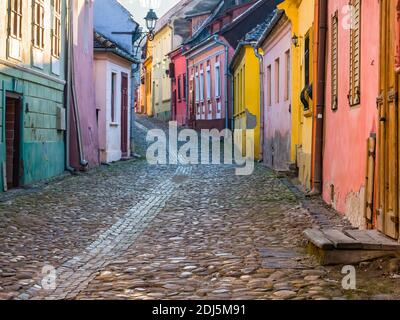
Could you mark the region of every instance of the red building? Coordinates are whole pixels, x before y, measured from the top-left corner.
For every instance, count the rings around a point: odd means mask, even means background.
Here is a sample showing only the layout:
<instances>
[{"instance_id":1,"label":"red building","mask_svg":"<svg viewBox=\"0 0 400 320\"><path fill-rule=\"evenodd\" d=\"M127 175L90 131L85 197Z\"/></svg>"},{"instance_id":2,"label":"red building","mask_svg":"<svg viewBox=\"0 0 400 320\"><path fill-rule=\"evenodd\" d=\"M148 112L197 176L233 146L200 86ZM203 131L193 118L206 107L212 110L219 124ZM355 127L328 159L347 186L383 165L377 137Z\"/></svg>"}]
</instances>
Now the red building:
<instances>
[{"instance_id":1,"label":"red building","mask_svg":"<svg viewBox=\"0 0 400 320\"><path fill-rule=\"evenodd\" d=\"M170 70L170 75L172 86L172 97L171 101L172 105L171 112L172 110L172 120L177 122L179 126L183 126L187 124L187 108L186 77L186 58L182 54L182 47L178 47L178 48L171 52L169 55L171 61Z\"/></svg>"}]
</instances>

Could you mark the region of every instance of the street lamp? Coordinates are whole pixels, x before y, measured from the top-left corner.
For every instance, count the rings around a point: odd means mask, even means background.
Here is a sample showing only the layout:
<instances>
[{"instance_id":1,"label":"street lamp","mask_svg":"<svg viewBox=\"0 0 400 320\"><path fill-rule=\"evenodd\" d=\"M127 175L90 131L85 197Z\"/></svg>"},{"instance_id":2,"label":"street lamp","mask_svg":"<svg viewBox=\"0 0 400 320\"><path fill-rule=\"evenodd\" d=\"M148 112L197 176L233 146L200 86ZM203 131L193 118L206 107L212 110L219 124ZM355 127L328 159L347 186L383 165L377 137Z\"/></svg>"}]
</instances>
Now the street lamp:
<instances>
[{"instance_id":1,"label":"street lamp","mask_svg":"<svg viewBox=\"0 0 400 320\"><path fill-rule=\"evenodd\" d=\"M153 9L150 9L145 18L144 18L146 22L146 26L148 30L147 36L149 40L150 41L154 40L154 32L157 20L159 19Z\"/></svg>"},{"instance_id":2,"label":"street lamp","mask_svg":"<svg viewBox=\"0 0 400 320\"><path fill-rule=\"evenodd\" d=\"M140 45L145 37L147 37L149 41L153 41L154 40L155 32L154 32L156 24L158 18L156 14L153 9L150 9L145 18L144 18L146 22L146 26L148 30L147 32L143 32L141 27L137 27L136 30L127 32L112 32L112 34L125 35L132 35L132 39L133 47L137 50L133 53L136 58L139 48L140 50ZM137 45L134 44L137 43Z\"/></svg>"}]
</instances>

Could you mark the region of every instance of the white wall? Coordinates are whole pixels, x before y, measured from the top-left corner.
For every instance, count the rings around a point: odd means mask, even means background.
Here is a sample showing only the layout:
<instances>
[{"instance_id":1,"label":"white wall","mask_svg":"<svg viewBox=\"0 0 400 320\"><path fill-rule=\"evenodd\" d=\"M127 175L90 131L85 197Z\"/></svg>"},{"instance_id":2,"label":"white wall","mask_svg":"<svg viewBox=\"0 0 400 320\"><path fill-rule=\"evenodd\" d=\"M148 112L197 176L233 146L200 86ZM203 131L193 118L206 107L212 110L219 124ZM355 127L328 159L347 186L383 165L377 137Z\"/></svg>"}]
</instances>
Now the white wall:
<instances>
[{"instance_id":1,"label":"white wall","mask_svg":"<svg viewBox=\"0 0 400 320\"><path fill-rule=\"evenodd\" d=\"M110 60L96 60L95 64L96 90L96 104L99 109L100 107L99 121L101 161L107 163L120 160L122 156L121 147L121 94L121 85L122 73L126 73L128 77L128 121L127 125L128 131L127 135L128 147L128 155L130 155L130 145L129 141L130 133L130 113L129 102L130 82L131 72L130 68L118 64ZM112 73L116 73L116 87L115 122L112 122L111 109L111 89Z\"/></svg>"}]
</instances>

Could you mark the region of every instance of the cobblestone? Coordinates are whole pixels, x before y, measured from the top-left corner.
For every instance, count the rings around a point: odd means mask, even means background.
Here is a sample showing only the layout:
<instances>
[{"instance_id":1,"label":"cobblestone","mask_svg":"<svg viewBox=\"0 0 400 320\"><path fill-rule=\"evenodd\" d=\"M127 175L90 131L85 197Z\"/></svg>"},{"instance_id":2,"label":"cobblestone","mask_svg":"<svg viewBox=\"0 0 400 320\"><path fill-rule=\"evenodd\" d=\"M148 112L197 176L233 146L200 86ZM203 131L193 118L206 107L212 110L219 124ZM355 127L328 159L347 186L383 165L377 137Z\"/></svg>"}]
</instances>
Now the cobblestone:
<instances>
[{"instance_id":1,"label":"cobblestone","mask_svg":"<svg viewBox=\"0 0 400 320\"><path fill-rule=\"evenodd\" d=\"M357 299L361 298L384 299L399 297L399 280L389 273L383 274L381 266L387 264L392 266L393 262L362 264L357 270L358 290L344 291L341 286L340 267L321 267L304 251L304 240L301 233L307 227L332 224L346 224L339 216L328 212L323 217L315 215L315 210L306 210L303 199L281 179L259 164L252 176L235 176L233 166L151 166L142 159L105 166L82 175L68 177L35 189L33 193L22 193L0 204L0 299L221 299ZM166 128L165 124L139 116L137 129L136 150L143 158L146 147L145 128ZM56 271L56 289L43 290L41 281L43 277L42 267L52 265ZM315 201L306 201L308 205L315 205ZM371 276L370 269L379 270Z\"/></svg>"}]
</instances>

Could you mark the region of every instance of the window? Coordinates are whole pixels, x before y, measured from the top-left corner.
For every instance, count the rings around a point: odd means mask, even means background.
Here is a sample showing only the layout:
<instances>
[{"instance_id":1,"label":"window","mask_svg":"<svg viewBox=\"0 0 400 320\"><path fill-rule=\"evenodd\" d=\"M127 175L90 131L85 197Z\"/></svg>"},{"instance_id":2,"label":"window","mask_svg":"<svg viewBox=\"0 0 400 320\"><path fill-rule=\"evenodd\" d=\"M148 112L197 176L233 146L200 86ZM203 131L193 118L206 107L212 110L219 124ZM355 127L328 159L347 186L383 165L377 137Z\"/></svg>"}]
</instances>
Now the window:
<instances>
[{"instance_id":1,"label":"window","mask_svg":"<svg viewBox=\"0 0 400 320\"><path fill-rule=\"evenodd\" d=\"M206 76L206 88L207 100L210 100L211 98L211 72L209 64L207 67Z\"/></svg>"},{"instance_id":2,"label":"window","mask_svg":"<svg viewBox=\"0 0 400 320\"><path fill-rule=\"evenodd\" d=\"M116 91L117 75L116 73L112 73L111 82L111 122L114 123L116 122Z\"/></svg>"},{"instance_id":3,"label":"window","mask_svg":"<svg viewBox=\"0 0 400 320\"><path fill-rule=\"evenodd\" d=\"M338 107L338 12L334 12L336 13L332 16L331 23L331 109L335 111Z\"/></svg>"},{"instance_id":4,"label":"window","mask_svg":"<svg viewBox=\"0 0 400 320\"><path fill-rule=\"evenodd\" d=\"M195 98L196 102L199 102L200 92L199 87L200 89L199 82L199 77L198 72L196 72L195 77Z\"/></svg>"},{"instance_id":5,"label":"window","mask_svg":"<svg viewBox=\"0 0 400 320\"><path fill-rule=\"evenodd\" d=\"M290 67L291 61L290 50L287 50L285 54L285 88L284 97L285 101L288 101L290 97L290 87L291 75L290 76L291 65Z\"/></svg>"},{"instance_id":6,"label":"window","mask_svg":"<svg viewBox=\"0 0 400 320\"><path fill-rule=\"evenodd\" d=\"M271 66L270 64L267 68L267 106L271 106L272 104L271 94L272 90L271 85L272 87L272 73Z\"/></svg>"},{"instance_id":7,"label":"window","mask_svg":"<svg viewBox=\"0 0 400 320\"><path fill-rule=\"evenodd\" d=\"M204 101L204 72L202 69L200 72L200 101Z\"/></svg>"},{"instance_id":8,"label":"window","mask_svg":"<svg viewBox=\"0 0 400 320\"><path fill-rule=\"evenodd\" d=\"M221 80L220 69L220 65L218 62L215 66L215 97L218 98L221 96Z\"/></svg>"},{"instance_id":9,"label":"window","mask_svg":"<svg viewBox=\"0 0 400 320\"><path fill-rule=\"evenodd\" d=\"M308 33L305 38L304 55L304 75L305 87L308 87L310 84L310 37Z\"/></svg>"},{"instance_id":10,"label":"window","mask_svg":"<svg viewBox=\"0 0 400 320\"><path fill-rule=\"evenodd\" d=\"M187 81L186 74L183 74L183 96L184 100L186 100L187 94Z\"/></svg>"},{"instance_id":11,"label":"window","mask_svg":"<svg viewBox=\"0 0 400 320\"><path fill-rule=\"evenodd\" d=\"M279 103L280 101L280 60L279 58L275 60L275 103Z\"/></svg>"},{"instance_id":12,"label":"window","mask_svg":"<svg viewBox=\"0 0 400 320\"><path fill-rule=\"evenodd\" d=\"M181 76L178 76L177 90L178 92L178 101L181 101L181 97L182 99L181 94Z\"/></svg>"},{"instance_id":13,"label":"window","mask_svg":"<svg viewBox=\"0 0 400 320\"><path fill-rule=\"evenodd\" d=\"M53 0L53 20L52 41L52 55L57 58L59 58L61 53L61 0Z\"/></svg>"},{"instance_id":14,"label":"window","mask_svg":"<svg viewBox=\"0 0 400 320\"><path fill-rule=\"evenodd\" d=\"M11 3L9 14L9 18L10 36L20 39L22 38L22 0L12 0Z\"/></svg>"},{"instance_id":15,"label":"window","mask_svg":"<svg viewBox=\"0 0 400 320\"><path fill-rule=\"evenodd\" d=\"M43 49L44 47L44 0L34 0L33 19L33 44L36 48Z\"/></svg>"},{"instance_id":16,"label":"window","mask_svg":"<svg viewBox=\"0 0 400 320\"><path fill-rule=\"evenodd\" d=\"M360 45L361 39L361 13L361 0L351 0L350 4L352 7L352 26L350 32L350 81L349 102L351 106L358 105L360 102L360 71L361 49Z\"/></svg>"}]
</instances>

